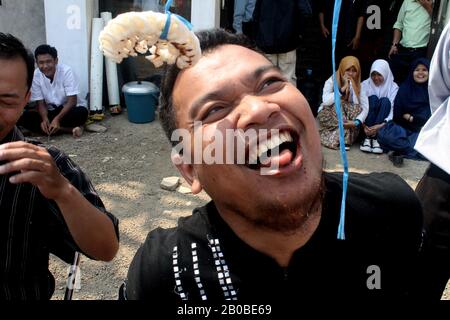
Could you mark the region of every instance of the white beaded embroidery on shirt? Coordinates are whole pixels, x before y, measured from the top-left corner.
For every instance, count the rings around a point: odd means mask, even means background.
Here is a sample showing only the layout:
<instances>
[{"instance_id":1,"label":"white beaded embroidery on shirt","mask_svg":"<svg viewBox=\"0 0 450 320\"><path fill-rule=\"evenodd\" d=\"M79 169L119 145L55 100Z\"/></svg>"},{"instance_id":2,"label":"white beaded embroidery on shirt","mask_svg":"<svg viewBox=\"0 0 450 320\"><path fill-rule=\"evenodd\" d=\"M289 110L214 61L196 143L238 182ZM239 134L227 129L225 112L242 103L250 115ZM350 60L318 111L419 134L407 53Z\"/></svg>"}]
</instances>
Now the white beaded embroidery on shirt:
<instances>
[{"instance_id":1,"label":"white beaded embroidery on shirt","mask_svg":"<svg viewBox=\"0 0 450 320\"><path fill-rule=\"evenodd\" d=\"M178 262L178 249L176 245L173 250L173 267L175 282L176 286L175 288L175 292L179 295L182 300L186 300L188 299L187 295L184 291L181 282L180 273L180 268Z\"/></svg>"},{"instance_id":2,"label":"white beaded embroidery on shirt","mask_svg":"<svg viewBox=\"0 0 450 320\"><path fill-rule=\"evenodd\" d=\"M237 300L237 293L233 286L228 266L224 258L223 252L222 252L219 239L209 239L209 246L213 254L214 259L214 263L218 274L218 279L226 300Z\"/></svg>"}]
</instances>

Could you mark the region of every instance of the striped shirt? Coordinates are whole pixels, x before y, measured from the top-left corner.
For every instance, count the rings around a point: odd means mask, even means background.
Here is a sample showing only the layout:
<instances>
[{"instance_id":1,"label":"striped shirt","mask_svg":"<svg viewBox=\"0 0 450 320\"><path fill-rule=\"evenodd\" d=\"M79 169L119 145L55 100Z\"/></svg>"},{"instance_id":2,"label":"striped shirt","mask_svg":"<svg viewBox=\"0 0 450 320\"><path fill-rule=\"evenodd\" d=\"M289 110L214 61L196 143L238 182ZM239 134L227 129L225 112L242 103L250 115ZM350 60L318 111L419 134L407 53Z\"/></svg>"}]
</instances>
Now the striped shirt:
<instances>
[{"instance_id":1,"label":"striped shirt","mask_svg":"<svg viewBox=\"0 0 450 320\"><path fill-rule=\"evenodd\" d=\"M49 259L49 252L69 263L72 262L75 252L80 250L73 239L61 213L57 205L54 201L46 199L40 192L38 188L30 184L22 184L16 185L9 183L9 175L0 175L0 300L34 300L49 299L54 291L55 280L48 269ZM48 147L41 145L37 142L27 141L46 148L53 158L60 171L80 192L89 202L102 211L112 220L118 238L118 220L106 210L101 200L89 180L77 165L66 155L54 147ZM17 141L26 141L18 129L14 128L0 144Z\"/></svg>"}]
</instances>

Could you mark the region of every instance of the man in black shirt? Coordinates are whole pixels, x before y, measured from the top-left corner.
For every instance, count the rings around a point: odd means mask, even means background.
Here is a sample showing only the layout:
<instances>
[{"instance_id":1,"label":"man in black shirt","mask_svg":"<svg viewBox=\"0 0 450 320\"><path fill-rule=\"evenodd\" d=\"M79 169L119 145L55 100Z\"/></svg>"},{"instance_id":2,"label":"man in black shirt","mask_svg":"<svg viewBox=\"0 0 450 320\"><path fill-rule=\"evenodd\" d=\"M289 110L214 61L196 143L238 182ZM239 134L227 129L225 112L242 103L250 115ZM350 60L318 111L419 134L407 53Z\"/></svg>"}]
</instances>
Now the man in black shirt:
<instances>
[{"instance_id":1,"label":"man in black shirt","mask_svg":"<svg viewBox=\"0 0 450 320\"><path fill-rule=\"evenodd\" d=\"M53 253L67 262L72 262L76 251L82 252L92 258L107 261L112 260L118 249L118 220L107 211L89 180L75 163L54 147L47 147L37 143L28 143L15 125L30 97L30 90L34 69L34 59L19 40L12 36L0 33L0 231L0 300L29 300L49 299L54 291L54 280L48 268L49 253Z\"/></svg>"},{"instance_id":2,"label":"man in black shirt","mask_svg":"<svg viewBox=\"0 0 450 320\"><path fill-rule=\"evenodd\" d=\"M173 152L172 159L195 193L205 190L212 197L212 202L194 211L192 216L180 220L177 228L152 230L134 258L121 294L123 298L150 300L153 308L170 303L207 301L212 302L232 301L265 303L279 301L294 301L299 307L304 300L326 297L342 298L402 298L408 296L415 259L421 240L421 207L412 189L397 175L386 173L350 175L345 220L346 240L337 240L342 191L342 174L323 172L320 141L314 118L304 97L267 59L241 37L217 30L198 33L204 55L196 65L185 70L169 69L162 86L160 118L168 138L183 129L196 138L192 140L185 136L182 154ZM191 162L188 154L198 148L195 143L201 142L203 152L208 149L217 135L228 130L246 132L252 131L275 130L269 137L258 133L258 148L251 140L246 147L246 161L255 153L259 159L256 164L235 162L231 164ZM277 167L266 172L268 163ZM228 144L222 148L225 155L228 151ZM205 134L197 136L200 129Z\"/></svg>"},{"instance_id":3,"label":"man in black shirt","mask_svg":"<svg viewBox=\"0 0 450 320\"><path fill-rule=\"evenodd\" d=\"M364 26L364 19L366 12L366 4L364 0L343 0L341 6L336 43L336 65L338 66L342 58L351 55L360 58L360 46L362 39L362 33ZM327 79L333 71L331 62L332 34L332 28L334 7L335 1L323 0L319 0L316 4L319 14L319 23L323 39L323 46L321 52L323 60L322 68L324 78Z\"/></svg>"},{"instance_id":4,"label":"man in black shirt","mask_svg":"<svg viewBox=\"0 0 450 320\"><path fill-rule=\"evenodd\" d=\"M280 0L276 1L268 0L257 0L253 11L252 36L258 48L262 50L270 61L276 66L280 68L284 76L295 86L297 83L296 70L297 56L296 52L299 45L304 25L304 19L312 14L310 2L306 0Z\"/></svg>"}]
</instances>

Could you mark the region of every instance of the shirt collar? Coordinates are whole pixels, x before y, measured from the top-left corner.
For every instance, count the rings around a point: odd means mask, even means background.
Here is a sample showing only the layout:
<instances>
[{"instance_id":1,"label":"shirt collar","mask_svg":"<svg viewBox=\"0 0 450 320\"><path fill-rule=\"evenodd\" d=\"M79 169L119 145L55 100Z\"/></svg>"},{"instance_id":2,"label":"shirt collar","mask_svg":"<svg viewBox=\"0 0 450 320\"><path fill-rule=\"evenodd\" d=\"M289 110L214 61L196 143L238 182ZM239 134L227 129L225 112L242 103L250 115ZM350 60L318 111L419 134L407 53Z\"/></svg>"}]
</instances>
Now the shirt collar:
<instances>
[{"instance_id":1,"label":"shirt collar","mask_svg":"<svg viewBox=\"0 0 450 320\"><path fill-rule=\"evenodd\" d=\"M0 140L0 144L3 144L11 142L20 141L24 141L25 139L25 138L20 130L16 127L14 127L12 131L1 141Z\"/></svg>"}]
</instances>

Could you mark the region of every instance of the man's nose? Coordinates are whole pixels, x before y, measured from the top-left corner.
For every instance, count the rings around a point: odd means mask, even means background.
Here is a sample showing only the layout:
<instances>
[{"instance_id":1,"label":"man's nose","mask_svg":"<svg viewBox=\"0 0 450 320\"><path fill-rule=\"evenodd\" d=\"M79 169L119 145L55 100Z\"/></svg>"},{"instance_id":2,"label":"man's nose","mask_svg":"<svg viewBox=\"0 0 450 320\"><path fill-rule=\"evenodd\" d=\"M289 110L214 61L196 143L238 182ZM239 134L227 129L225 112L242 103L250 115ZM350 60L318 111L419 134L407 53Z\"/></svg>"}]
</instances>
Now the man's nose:
<instances>
[{"instance_id":1,"label":"man's nose","mask_svg":"<svg viewBox=\"0 0 450 320\"><path fill-rule=\"evenodd\" d=\"M280 106L276 103L268 101L262 97L254 96L246 96L242 99L238 108L239 111L238 128L246 128L253 125L260 125L266 123L272 115L280 112Z\"/></svg>"}]
</instances>

